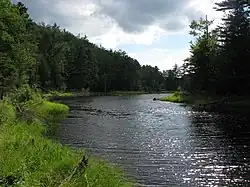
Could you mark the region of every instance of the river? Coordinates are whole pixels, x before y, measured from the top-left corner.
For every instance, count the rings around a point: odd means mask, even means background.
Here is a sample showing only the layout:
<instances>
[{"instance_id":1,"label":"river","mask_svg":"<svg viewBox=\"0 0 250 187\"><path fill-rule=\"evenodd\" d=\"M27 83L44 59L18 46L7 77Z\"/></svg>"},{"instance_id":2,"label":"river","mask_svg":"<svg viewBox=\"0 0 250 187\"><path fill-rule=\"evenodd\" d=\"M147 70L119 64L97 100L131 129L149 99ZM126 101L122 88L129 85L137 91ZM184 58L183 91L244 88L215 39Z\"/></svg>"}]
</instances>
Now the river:
<instances>
[{"instance_id":1,"label":"river","mask_svg":"<svg viewBox=\"0 0 250 187\"><path fill-rule=\"evenodd\" d=\"M124 169L126 174L136 180L138 184L148 186L250 186L250 119L246 116L230 115L192 111L189 107L184 107L179 104L157 101L153 101L153 97L160 97L163 95L156 95L152 95L86 97L70 99L65 99L62 101L70 107L70 113L67 119L63 121L60 127L60 139L61 143L69 145L74 148L87 148L92 154L100 156L107 160L120 166Z\"/></svg>"}]
</instances>

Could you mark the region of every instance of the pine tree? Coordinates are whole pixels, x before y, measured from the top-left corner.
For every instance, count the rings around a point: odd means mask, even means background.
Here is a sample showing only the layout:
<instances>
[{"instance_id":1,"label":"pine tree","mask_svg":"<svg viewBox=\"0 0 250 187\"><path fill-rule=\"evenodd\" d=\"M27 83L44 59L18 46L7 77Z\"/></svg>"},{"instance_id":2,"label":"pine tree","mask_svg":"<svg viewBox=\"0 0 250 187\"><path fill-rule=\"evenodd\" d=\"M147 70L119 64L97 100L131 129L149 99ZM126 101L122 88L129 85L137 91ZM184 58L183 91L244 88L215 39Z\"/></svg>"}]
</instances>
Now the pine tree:
<instances>
[{"instance_id":1,"label":"pine tree","mask_svg":"<svg viewBox=\"0 0 250 187\"><path fill-rule=\"evenodd\" d=\"M221 46L220 54L221 58L220 66L220 70L221 89L224 89L225 92L234 93L243 93L248 90L250 86L249 82L250 78L249 74L250 70L250 64L248 59L250 58L250 21L249 10L250 4L248 0L227 0L216 4L217 6L216 11L227 11L223 19L223 26L218 27ZM230 84L227 83L230 82Z\"/></svg>"}]
</instances>

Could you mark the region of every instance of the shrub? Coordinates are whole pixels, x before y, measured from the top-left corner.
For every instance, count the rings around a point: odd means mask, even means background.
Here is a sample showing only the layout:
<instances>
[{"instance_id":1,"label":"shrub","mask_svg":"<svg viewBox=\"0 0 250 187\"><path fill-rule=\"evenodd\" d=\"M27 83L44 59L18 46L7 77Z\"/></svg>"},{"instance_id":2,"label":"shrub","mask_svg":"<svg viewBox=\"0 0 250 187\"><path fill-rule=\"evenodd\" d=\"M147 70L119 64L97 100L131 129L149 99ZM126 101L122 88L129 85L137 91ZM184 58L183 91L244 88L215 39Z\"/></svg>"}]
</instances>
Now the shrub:
<instances>
[{"instance_id":1,"label":"shrub","mask_svg":"<svg viewBox=\"0 0 250 187\"><path fill-rule=\"evenodd\" d=\"M181 92L174 92L174 94L173 95L164 97L159 100L169 102L179 103L183 103L184 101L183 96Z\"/></svg>"},{"instance_id":2,"label":"shrub","mask_svg":"<svg viewBox=\"0 0 250 187\"><path fill-rule=\"evenodd\" d=\"M9 123L13 123L16 118L16 112L14 107L9 103L7 102L9 101L3 100L1 101L0 102L0 124Z\"/></svg>"},{"instance_id":3,"label":"shrub","mask_svg":"<svg viewBox=\"0 0 250 187\"><path fill-rule=\"evenodd\" d=\"M68 113L69 109L69 107L63 104L52 102L44 100L43 102L34 109L35 113L45 118L54 119L52 120L60 119L64 118Z\"/></svg>"},{"instance_id":4,"label":"shrub","mask_svg":"<svg viewBox=\"0 0 250 187\"><path fill-rule=\"evenodd\" d=\"M41 102L42 98L40 93L35 90L30 88L29 85L25 84L19 88L15 89L10 93L7 96L14 105L26 103L31 101L34 102Z\"/></svg>"}]
</instances>

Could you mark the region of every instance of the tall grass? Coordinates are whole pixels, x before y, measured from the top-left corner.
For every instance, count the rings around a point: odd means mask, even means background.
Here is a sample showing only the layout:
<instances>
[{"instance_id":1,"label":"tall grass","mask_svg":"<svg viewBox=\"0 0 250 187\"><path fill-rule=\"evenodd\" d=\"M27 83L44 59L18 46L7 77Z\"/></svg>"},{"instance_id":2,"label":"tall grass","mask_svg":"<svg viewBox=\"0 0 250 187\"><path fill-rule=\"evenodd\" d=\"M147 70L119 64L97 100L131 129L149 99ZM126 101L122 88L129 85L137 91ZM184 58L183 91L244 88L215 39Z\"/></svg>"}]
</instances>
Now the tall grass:
<instances>
[{"instance_id":1,"label":"tall grass","mask_svg":"<svg viewBox=\"0 0 250 187\"><path fill-rule=\"evenodd\" d=\"M16 117L16 112L14 106L10 104L6 101L0 101L0 125L4 123L13 123L15 121Z\"/></svg>"},{"instance_id":2,"label":"tall grass","mask_svg":"<svg viewBox=\"0 0 250 187\"><path fill-rule=\"evenodd\" d=\"M59 119L63 119L67 115L69 110L68 106L67 106L63 104L52 102L44 100L41 104L36 106L34 109L35 112L41 116L46 117L44 118L49 118L55 122L61 120Z\"/></svg>"},{"instance_id":3,"label":"tall grass","mask_svg":"<svg viewBox=\"0 0 250 187\"><path fill-rule=\"evenodd\" d=\"M157 93L155 94L159 93L157 94L164 93L172 93L175 91L160 91L156 92L158 91L154 91L148 92L150 91L146 92L148 91L112 91L108 93L107 94L107 95L116 96L132 96L137 95L148 94L152 94Z\"/></svg>"},{"instance_id":4,"label":"tall grass","mask_svg":"<svg viewBox=\"0 0 250 187\"><path fill-rule=\"evenodd\" d=\"M91 157L86 172L78 173L69 181L64 184L64 179L68 177L71 173L84 153L80 151L73 151L67 147L56 143L49 139L43 137L41 134L45 129L41 124L31 124L27 125L20 122L16 124L7 124L2 127L0 133L0 175L3 179L11 175L14 180L16 185L25 187L36 186L54 187L63 184L62 186L100 186L104 187L121 186L133 186L123 181L123 176L122 172L103 161Z\"/></svg>"},{"instance_id":5,"label":"tall grass","mask_svg":"<svg viewBox=\"0 0 250 187\"><path fill-rule=\"evenodd\" d=\"M182 93L178 92L174 92L174 94L170 96L167 96L159 99L162 101L170 102L179 103L183 103L184 101L184 99Z\"/></svg>"},{"instance_id":6,"label":"tall grass","mask_svg":"<svg viewBox=\"0 0 250 187\"><path fill-rule=\"evenodd\" d=\"M146 94L149 92L141 91L113 91L109 93L106 95L117 96L130 96L137 95Z\"/></svg>"},{"instance_id":7,"label":"tall grass","mask_svg":"<svg viewBox=\"0 0 250 187\"><path fill-rule=\"evenodd\" d=\"M72 97L76 95L75 93L71 92L63 92L53 91L53 92L45 94L44 95L45 98L62 97Z\"/></svg>"},{"instance_id":8,"label":"tall grass","mask_svg":"<svg viewBox=\"0 0 250 187\"><path fill-rule=\"evenodd\" d=\"M27 100L23 99L21 103L10 103L11 99L7 98L5 100L0 102L0 117L7 116L1 119L0 132L0 186L5 186L34 187L38 186L55 187L53 186L68 187L88 186L99 187L126 187L133 186L131 182L126 182L123 172L119 169L112 166L98 158L90 157L86 168L75 173L74 172L77 165L84 155L84 150L73 150L54 141L42 135L48 130L48 125L52 125L68 113L68 106L58 103L53 103L45 100L37 99L38 104L34 104L34 100ZM20 118L26 110L17 108L20 106L28 111L32 109L33 115L37 116L37 120L33 120L29 121L24 118ZM49 123L45 126L39 118L39 116L46 118ZM18 110L23 111L18 114L17 116Z\"/></svg>"}]
</instances>

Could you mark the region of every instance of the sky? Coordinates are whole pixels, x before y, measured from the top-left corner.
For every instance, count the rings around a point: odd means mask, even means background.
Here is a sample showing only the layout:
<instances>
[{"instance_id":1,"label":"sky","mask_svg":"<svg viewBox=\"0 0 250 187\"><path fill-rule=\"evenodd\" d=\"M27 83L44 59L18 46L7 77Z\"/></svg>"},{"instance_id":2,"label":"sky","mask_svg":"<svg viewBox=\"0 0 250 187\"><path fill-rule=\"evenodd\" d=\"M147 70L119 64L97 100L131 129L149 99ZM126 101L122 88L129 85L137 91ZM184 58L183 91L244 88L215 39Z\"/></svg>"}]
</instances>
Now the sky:
<instances>
[{"instance_id":1,"label":"sky","mask_svg":"<svg viewBox=\"0 0 250 187\"><path fill-rule=\"evenodd\" d=\"M189 25L192 20L196 20L207 15L209 20L214 19L214 26L219 23L222 16L221 12L217 12L213 9L214 3L220 0L21 0L26 6L32 18L37 22L44 22L48 24L56 23L61 27L75 34L86 35L90 41L106 48L119 49L126 51L128 55L136 59L143 65L148 64L154 66L158 66L160 70L171 69L175 63L181 65L184 59L189 56L189 43L192 39L189 34ZM18 0L12 0L15 2Z\"/></svg>"}]
</instances>

